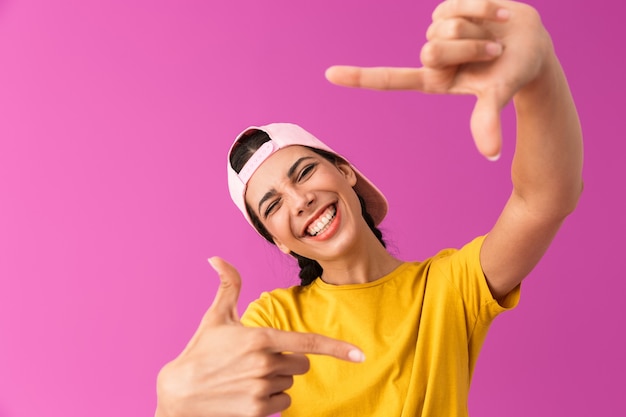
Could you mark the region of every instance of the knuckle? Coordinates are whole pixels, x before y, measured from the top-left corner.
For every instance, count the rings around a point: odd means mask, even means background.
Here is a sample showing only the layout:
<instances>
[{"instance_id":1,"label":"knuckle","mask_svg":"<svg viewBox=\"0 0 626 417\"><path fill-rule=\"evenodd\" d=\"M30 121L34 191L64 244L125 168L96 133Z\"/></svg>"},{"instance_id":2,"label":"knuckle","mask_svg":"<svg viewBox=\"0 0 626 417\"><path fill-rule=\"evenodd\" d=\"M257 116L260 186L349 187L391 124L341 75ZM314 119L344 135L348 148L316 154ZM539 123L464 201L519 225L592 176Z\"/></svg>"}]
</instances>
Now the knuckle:
<instances>
[{"instance_id":1,"label":"knuckle","mask_svg":"<svg viewBox=\"0 0 626 417\"><path fill-rule=\"evenodd\" d=\"M484 1L486 2L477 3L477 13L481 16L489 16L495 13L497 9L495 5L490 2Z\"/></svg>"},{"instance_id":2,"label":"knuckle","mask_svg":"<svg viewBox=\"0 0 626 417\"><path fill-rule=\"evenodd\" d=\"M306 352L315 353L313 352L318 352L320 345L320 344L317 338L314 334L305 334L302 341L302 346L303 346Z\"/></svg>"},{"instance_id":3,"label":"knuckle","mask_svg":"<svg viewBox=\"0 0 626 417\"><path fill-rule=\"evenodd\" d=\"M267 416L266 403L269 396L266 392L264 396L262 392L262 388L256 381L253 383L249 383L244 387L246 395L238 400L237 416L246 417L256 417Z\"/></svg>"},{"instance_id":4,"label":"knuckle","mask_svg":"<svg viewBox=\"0 0 626 417\"><path fill-rule=\"evenodd\" d=\"M261 417L265 416L265 404L260 400L256 399L249 402L245 407L245 412L243 412L243 417Z\"/></svg>"},{"instance_id":5,"label":"knuckle","mask_svg":"<svg viewBox=\"0 0 626 417\"><path fill-rule=\"evenodd\" d=\"M450 16L458 13L459 5L459 0L448 0L446 1L440 2L438 6L433 10L431 17L433 21L444 19Z\"/></svg>"},{"instance_id":6,"label":"knuckle","mask_svg":"<svg viewBox=\"0 0 626 417\"><path fill-rule=\"evenodd\" d=\"M446 3L448 12L451 15L458 15L463 5L461 0L448 0L443 3Z\"/></svg>"},{"instance_id":7,"label":"knuckle","mask_svg":"<svg viewBox=\"0 0 626 417\"><path fill-rule=\"evenodd\" d=\"M247 342L247 347L249 351L257 351L264 350L271 345L272 338L270 332L266 329L259 328L252 332Z\"/></svg>"},{"instance_id":8,"label":"knuckle","mask_svg":"<svg viewBox=\"0 0 626 417\"><path fill-rule=\"evenodd\" d=\"M522 7L524 11L528 14L528 16L537 21L541 21L541 17L538 11L533 7L527 4L521 4L520 7Z\"/></svg>"},{"instance_id":9,"label":"knuckle","mask_svg":"<svg viewBox=\"0 0 626 417\"><path fill-rule=\"evenodd\" d=\"M420 58L423 65L428 66L433 66L437 63L440 58L441 54L435 43L429 42L424 45L421 50L420 54Z\"/></svg>"},{"instance_id":10,"label":"knuckle","mask_svg":"<svg viewBox=\"0 0 626 417\"><path fill-rule=\"evenodd\" d=\"M275 366L275 362L273 357L269 354L259 354L254 357L252 366L258 371L260 375L266 375L272 372Z\"/></svg>"},{"instance_id":11,"label":"knuckle","mask_svg":"<svg viewBox=\"0 0 626 417\"><path fill-rule=\"evenodd\" d=\"M437 21L440 17L442 14L442 9L446 6L445 1L444 3L440 3L433 11L431 15L431 20L433 21Z\"/></svg>"},{"instance_id":12,"label":"knuckle","mask_svg":"<svg viewBox=\"0 0 626 417\"><path fill-rule=\"evenodd\" d=\"M383 71L381 79L381 85L382 89L386 89L390 88L392 84L391 75L390 71Z\"/></svg>"},{"instance_id":13,"label":"knuckle","mask_svg":"<svg viewBox=\"0 0 626 417\"><path fill-rule=\"evenodd\" d=\"M446 40L464 38L466 34L465 26L467 22L465 19L453 18L437 22L431 24L426 33L426 38L428 41L432 41L438 38Z\"/></svg>"},{"instance_id":14,"label":"knuckle","mask_svg":"<svg viewBox=\"0 0 626 417\"><path fill-rule=\"evenodd\" d=\"M458 19L454 19L454 20L449 21L444 36L449 39L453 39L462 37L463 29L463 23L462 21Z\"/></svg>"},{"instance_id":15,"label":"knuckle","mask_svg":"<svg viewBox=\"0 0 626 417\"><path fill-rule=\"evenodd\" d=\"M158 393L168 393L170 387L169 386L170 377L169 372L169 367L172 366L168 363L159 370L156 380L157 390Z\"/></svg>"},{"instance_id":16,"label":"knuckle","mask_svg":"<svg viewBox=\"0 0 626 417\"><path fill-rule=\"evenodd\" d=\"M436 23L432 23L428 28L426 32L426 39L429 41L433 39L435 35L436 31L436 27L437 25Z\"/></svg>"},{"instance_id":17,"label":"knuckle","mask_svg":"<svg viewBox=\"0 0 626 417\"><path fill-rule=\"evenodd\" d=\"M270 393L271 389L270 382L265 379L257 379L254 384L250 387L249 392L254 399L261 400L268 397Z\"/></svg>"}]
</instances>

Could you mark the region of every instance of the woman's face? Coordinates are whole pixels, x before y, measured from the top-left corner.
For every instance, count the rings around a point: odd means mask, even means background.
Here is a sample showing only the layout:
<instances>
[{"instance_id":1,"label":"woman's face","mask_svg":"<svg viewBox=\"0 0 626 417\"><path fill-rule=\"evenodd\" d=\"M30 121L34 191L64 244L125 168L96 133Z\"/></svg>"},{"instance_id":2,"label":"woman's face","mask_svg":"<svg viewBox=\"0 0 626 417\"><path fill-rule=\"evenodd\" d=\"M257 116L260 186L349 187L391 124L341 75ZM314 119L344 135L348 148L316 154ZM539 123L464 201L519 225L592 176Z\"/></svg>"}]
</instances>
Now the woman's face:
<instances>
[{"instance_id":1,"label":"woman's face","mask_svg":"<svg viewBox=\"0 0 626 417\"><path fill-rule=\"evenodd\" d=\"M352 187L357 183L354 171L347 165L336 165L307 148L300 146L289 146L278 151L269 157L256 171L249 180L245 197L246 201L272 236L277 246L285 253L294 252L306 257L320 261L329 260L339 257L355 243L363 229L369 230L362 216L360 202Z\"/></svg>"}]
</instances>

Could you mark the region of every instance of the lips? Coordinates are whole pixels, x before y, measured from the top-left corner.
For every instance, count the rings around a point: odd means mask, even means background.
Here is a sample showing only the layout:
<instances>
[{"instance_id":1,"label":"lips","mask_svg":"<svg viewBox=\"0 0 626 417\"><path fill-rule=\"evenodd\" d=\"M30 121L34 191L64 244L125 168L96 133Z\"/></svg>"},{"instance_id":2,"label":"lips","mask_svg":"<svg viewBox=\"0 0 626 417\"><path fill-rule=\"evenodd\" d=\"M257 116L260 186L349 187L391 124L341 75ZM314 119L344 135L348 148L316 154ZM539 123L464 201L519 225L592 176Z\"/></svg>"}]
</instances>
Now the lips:
<instances>
[{"instance_id":1,"label":"lips","mask_svg":"<svg viewBox=\"0 0 626 417\"><path fill-rule=\"evenodd\" d=\"M333 203L325 209L309 223L305 230L305 235L316 236L320 234L326 230L331 224L335 218L337 213L337 208Z\"/></svg>"}]
</instances>

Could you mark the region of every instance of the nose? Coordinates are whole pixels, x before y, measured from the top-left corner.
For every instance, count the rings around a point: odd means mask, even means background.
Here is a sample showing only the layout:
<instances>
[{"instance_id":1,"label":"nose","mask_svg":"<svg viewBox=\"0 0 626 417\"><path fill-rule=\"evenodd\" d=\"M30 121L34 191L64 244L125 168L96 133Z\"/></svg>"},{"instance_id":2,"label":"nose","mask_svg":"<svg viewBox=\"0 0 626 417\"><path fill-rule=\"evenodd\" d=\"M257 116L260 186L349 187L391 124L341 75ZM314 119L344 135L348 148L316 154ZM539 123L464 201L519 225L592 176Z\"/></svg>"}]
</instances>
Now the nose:
<instances>
[{"instance_id":1,"label":"nose","mask_svg":"<svg viewBox=\"0 0 626 417\"><path fill-rule=\"evenodd\" d=\"M315 202L315 195L311 192L301 192L293 192L291 196L292 207L292 211L294 215L301 215L305 213L313 207Z\"/></svg>"}]
</instances>

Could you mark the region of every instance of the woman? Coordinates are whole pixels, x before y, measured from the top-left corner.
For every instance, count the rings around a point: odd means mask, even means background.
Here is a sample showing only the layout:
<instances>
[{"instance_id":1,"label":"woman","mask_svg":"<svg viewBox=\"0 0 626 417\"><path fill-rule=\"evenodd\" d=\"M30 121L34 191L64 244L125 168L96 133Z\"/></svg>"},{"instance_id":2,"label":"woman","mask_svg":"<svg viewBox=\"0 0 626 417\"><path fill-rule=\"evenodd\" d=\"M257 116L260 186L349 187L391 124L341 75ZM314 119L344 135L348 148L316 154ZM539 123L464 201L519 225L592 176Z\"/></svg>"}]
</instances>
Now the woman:
<instances>
[{"instance_id":1,"label":"woman","mask_svg":"<svg viewBox=\"0 0 626 417\"><path fill-rule=\"evenodd\" d=\"M251 224L282 251L296 257L302 268L302 286L272 291L251 304L240 322L236 309L240 279L235 269L219 258L209 259L221 278L221 286L198 331L181 354L163 368L159 376L157 416L264 416L284 410L284 415L365 416L466 416L470 378L481 346L492 319L518 302L520 283L541 258L565 217L575 209L582 187L582 139L576 110L550 39L534 9L524 4L499 0L449 0L436 7L421 56L423 68L412 69L333 67L326 73L329 80L340 85L386 89L413 89L429 93L474 94L478 99L470 122L479 152L492 160L500 154L499 110L513 98L518 122L516 150L512 167L513 191L499 218L487 235L479 237L458 250L444 250L424 262L403 262L387 252L376 226L387 212L384 196L352 165L302 129L294 125L278 124L248 129L236 139L229 156L229 186L233 200Z\"/></svg>"}]
</instances>

